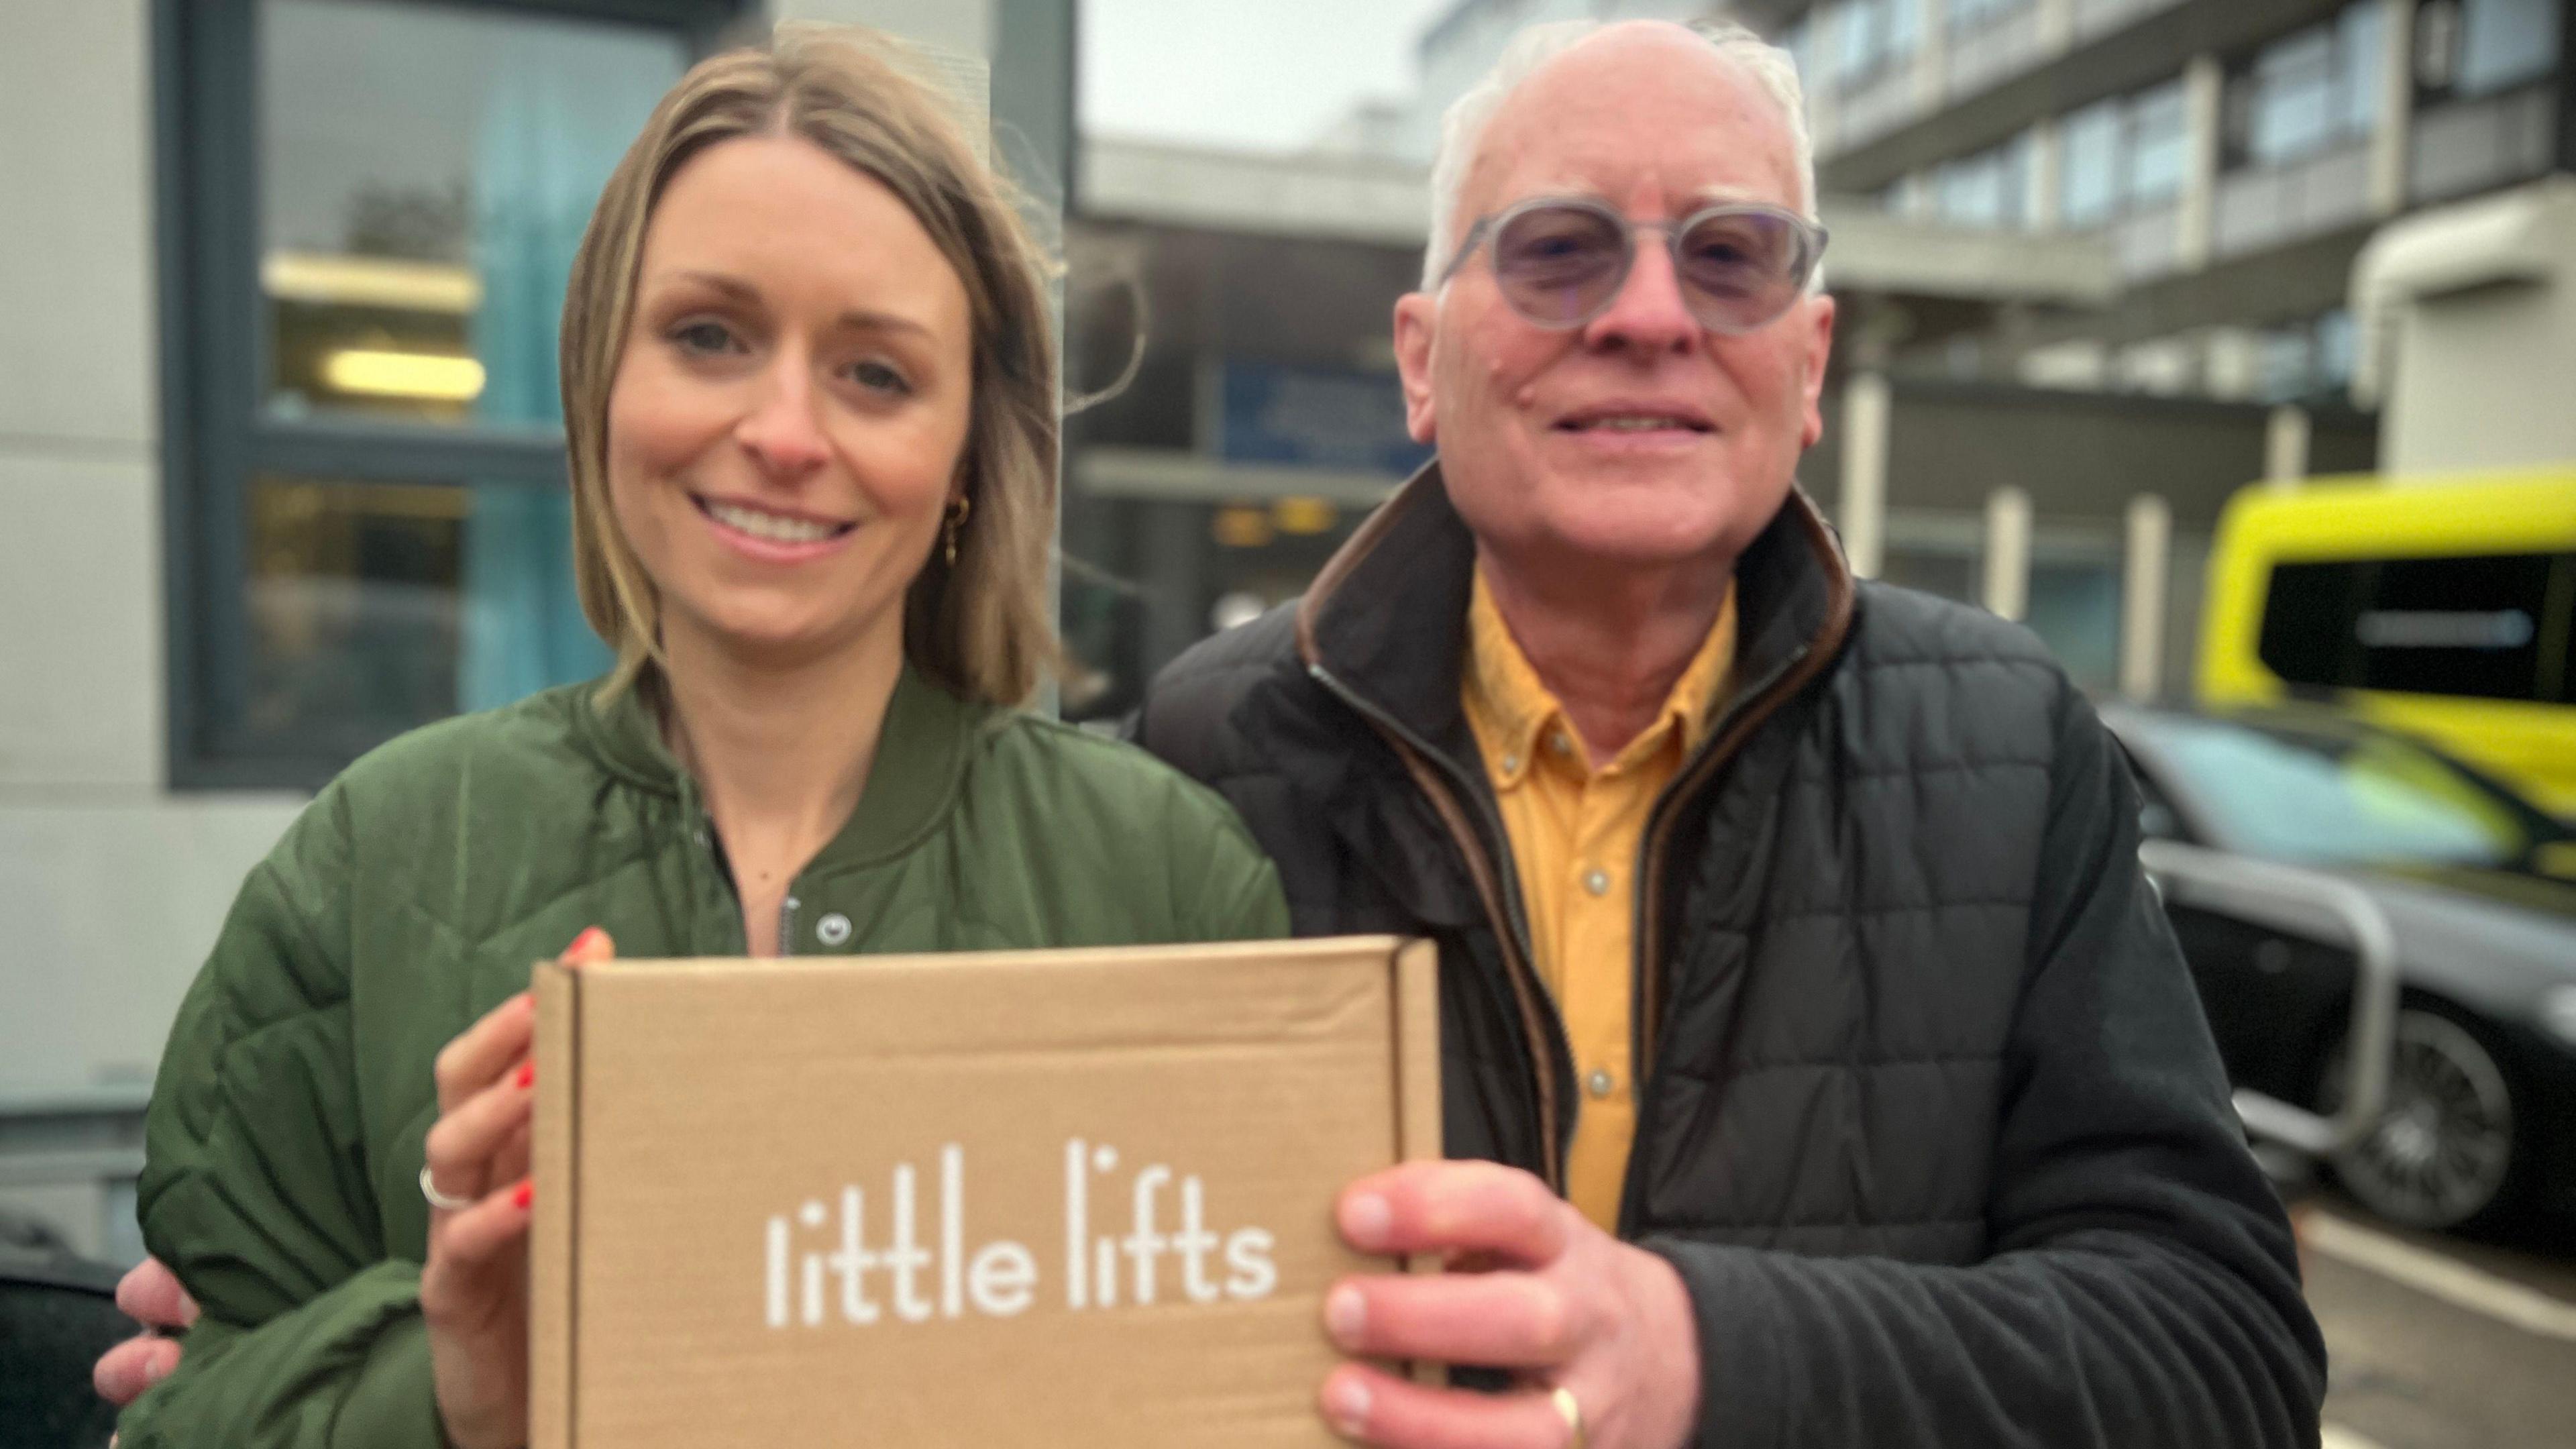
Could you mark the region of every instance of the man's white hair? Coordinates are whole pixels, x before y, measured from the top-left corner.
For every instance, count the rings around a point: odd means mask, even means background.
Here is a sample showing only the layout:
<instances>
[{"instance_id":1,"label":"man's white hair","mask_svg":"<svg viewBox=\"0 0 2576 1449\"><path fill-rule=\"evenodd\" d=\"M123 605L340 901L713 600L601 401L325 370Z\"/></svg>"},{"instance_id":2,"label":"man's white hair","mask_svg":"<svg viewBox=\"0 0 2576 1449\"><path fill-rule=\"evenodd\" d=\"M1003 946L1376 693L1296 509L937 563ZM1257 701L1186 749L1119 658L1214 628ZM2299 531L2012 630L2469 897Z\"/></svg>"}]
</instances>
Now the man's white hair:
<instances>
[{"instance_id":1,"label":"man's white hair","mask_svg":"<svg viewBox=\"0 0 2576 1449\"><path fill-rule=\"evenodd\" d=\"M1529 26L1511 37L1491 70L1446 109L1430 176L1432 209L1422 285L1425 292L1436 289L1459 241L1457 212L1466 178L1488 125L1514 91L1543 65L1605 28L1605 22L1582 19ZM1698 21L1684 27L1745 72L1777 106L1789 130L1798 189L1795 209L1812 221L1815 217L1816 187L1813 148L1800 79L1792 55L1733 21Z\"/></svg>"}]
</instances>

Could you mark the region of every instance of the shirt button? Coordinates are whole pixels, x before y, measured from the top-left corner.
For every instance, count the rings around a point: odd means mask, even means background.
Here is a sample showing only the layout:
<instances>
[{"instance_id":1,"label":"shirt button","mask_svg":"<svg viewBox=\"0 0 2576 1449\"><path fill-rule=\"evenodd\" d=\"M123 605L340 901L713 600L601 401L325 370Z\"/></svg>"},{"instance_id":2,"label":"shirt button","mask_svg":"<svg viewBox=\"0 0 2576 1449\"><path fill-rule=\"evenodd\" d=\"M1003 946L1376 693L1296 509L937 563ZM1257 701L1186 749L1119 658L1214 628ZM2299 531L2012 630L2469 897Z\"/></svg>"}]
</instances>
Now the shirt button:
<instances>
[{"instance_id":1,"label":"shirt button","mask_svg":"<svg viewBox=\"0 0 2576 1449\"><path fill-rule=\"evenodd\" d=\"M1596 868L1586 872L1582 879L1582 884L1585 890L1596 897L1606 895L1610 888L1610 879L1606 871Z\"/></svg>"},{"instance_id":2,"label":"shirt button","mask_svg":"<svg viewBox=\"0 0 2576 1449\"><path fill-rule=\"evenodd\" d=\"M1596 1069L1589 1073L1585 1080L1586 1089L1592 1097L1598 1099L1610 1096L1616 1084L1612 1073L1605 1069Z\"/></svg>"},{"instance_id":3,"label":"shirt button","mask_svg":"<svg viewBox=\"0 0 2576 1449\"><path fill-rule=\"evenodd\" d=\"M828 947L837 947L846 943L851 937L852 927L850 920L842 913L830 912L821 917L816 924L816 936L819 942Z\"/></svg>"}]
</instances>

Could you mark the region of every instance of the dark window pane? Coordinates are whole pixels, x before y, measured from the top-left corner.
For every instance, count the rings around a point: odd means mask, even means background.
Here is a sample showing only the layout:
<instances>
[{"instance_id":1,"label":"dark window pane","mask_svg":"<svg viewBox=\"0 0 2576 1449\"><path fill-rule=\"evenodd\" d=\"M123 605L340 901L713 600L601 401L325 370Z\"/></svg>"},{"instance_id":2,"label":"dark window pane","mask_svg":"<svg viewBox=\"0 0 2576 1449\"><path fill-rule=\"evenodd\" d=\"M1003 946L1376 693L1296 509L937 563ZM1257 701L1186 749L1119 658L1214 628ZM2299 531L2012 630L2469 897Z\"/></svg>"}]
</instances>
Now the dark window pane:
<instances>
[{"instance_id":1,"label":"dark window pane","mask_svg":"<svg viewBox=\"0 0 2576 1449\"><path fill-rule=\"evenodd\" d=\"M2338 561L2276 564L2271 573L2259 637L2258 654L2265 666L2292 686L2313 689L2341 689L2359 682L2353 624L2365 601L2370 564Z\"/></svg>"},{"instance_id":2,"label":"dark window pane","mask_svg":"<svg viewBox=\"0 0 2576 1449\"><path fill-rule=\"evenodd\" d=\"M554 336L569 261L600 188L656 101L685 69L686 46L668 31L500 11L376 0L266 0L261 11L261 279L271 337L264 405L273 416L350 412L442 422L546 423L556 418Z\"/></svg>"},{"instance_id":3,"label":"dark window pane","mask_svg":"<svg viewBox=\"0 0 2576 1449\"><path fill-rule=\"evenodd\" d=\"M589 631L571 591L568 495L548 489L353 483L264 475L252 480L248 514L248 683L234 731L290 752L353 757L398 732L468 709L505 703L543 686L596 675L610 662L608 652Z\"/></svg>"},{"instance_id":4,"label":"dark window pane","mask_svg":"<svg viewBox=\"0 0 2576 1449\"><path fill-rule=\"evenodd\" d=\"M241 729L258 737L291 740L315 753L354 753L399 731L454 712L460 625L458 588L467 493L462 488L326 483L263 476L253 482L249 502L249 687Z\"/></svg>"},{"instance_id":5,"label":"dark window pane","mask_svg":"<svg viewBox=\"0 0 2576 1449\"><path fill-rule=\"evenodd\" d=\"M2557 561L2544 554L2282 564L2274 568L2258 649L2265 665L2295 686L2355 688L2508 700L2532 700L2548 690L2558 670L2543 668L2542 646L2565 638L2565 625L2548 630L2551 576Z\"/></svg>"},{"instance_id":6,"label":"dark window pane","mask_svg":"<svg viewBox=\"0 0 2576 1449\"><path fill-rule=\"evenodd\" d=\"M2537 685L2540 629L2552 561L2545 554L2478 558L2389 560L2382 563L2370 607L2356 621L2365 688L2514 700L2532 700Z\"/></svg>"},{"instance_id":7,"label":"dark window pane","mask_svg":"<svg viewBox=\"0 0 2576 1449\"><path fill-rule=\"evenodd\" d=\"M2026 623L2043 641L2079 686L2106 689L2117 681L2120 607L2120 581L2116 565L2073 562L2040 562L2031 567L2028 589Z\"/></svg>"}]
</instances>

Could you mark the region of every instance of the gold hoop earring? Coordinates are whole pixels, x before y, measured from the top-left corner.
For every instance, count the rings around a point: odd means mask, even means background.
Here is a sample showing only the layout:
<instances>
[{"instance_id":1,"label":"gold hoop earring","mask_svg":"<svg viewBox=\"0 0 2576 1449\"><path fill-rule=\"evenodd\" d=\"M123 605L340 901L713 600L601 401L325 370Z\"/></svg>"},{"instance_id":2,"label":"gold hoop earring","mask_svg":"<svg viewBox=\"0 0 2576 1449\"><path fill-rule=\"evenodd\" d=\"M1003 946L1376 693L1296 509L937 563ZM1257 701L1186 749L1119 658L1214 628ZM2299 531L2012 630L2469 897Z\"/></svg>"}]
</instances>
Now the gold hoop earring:
<instances>
[{"instance_id":1,"label":"gold hoop earring","mask_svg":"<svg viewBox=\"0 0 2576 1449\"><path fill-rule=\"evenodd\" d=\"M959 549L959 536L971 512L971 498L962 494L952 500L948 510L944 533L944 552L946 564L952 568L956 565Z\"/></svg>"}]
</instances>

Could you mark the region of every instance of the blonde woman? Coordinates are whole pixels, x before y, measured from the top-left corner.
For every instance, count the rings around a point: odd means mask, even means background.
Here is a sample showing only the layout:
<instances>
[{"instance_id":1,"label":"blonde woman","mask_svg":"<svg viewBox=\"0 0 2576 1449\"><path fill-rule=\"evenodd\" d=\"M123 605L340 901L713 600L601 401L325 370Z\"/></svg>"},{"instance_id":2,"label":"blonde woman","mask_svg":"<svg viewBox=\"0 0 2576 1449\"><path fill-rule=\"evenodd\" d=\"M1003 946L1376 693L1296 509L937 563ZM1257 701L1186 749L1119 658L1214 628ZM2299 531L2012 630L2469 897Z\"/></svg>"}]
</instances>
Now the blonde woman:
<instances>
[{"instance_id":1,"label":"blonde woman","mask_svg":"<svg viewBox=\"0 0 2576 1449\"><path fill-rule=\"evenodd\" d=\"M204 1308L175 1367L125 1413L126 1449L233 1444L503 1449L525 1442L527 1130L532 1082L527 964L542 956L680 956L1064 946L1283 935L1288 921L1275 874L1224 804L1136 751L1017 712L1055 652L1045 600L1056 450L1056 384L1039 250L932 90L880 48L844 33L789 31L770 47L707 60L665 98L605 189L571 276L561 352L581 599L621 659L608 679L423 729L374 752L327 788L248 881L174 1028L150 1112L140 1211L146 1242Z\"/></svg>"}]
</instances>

